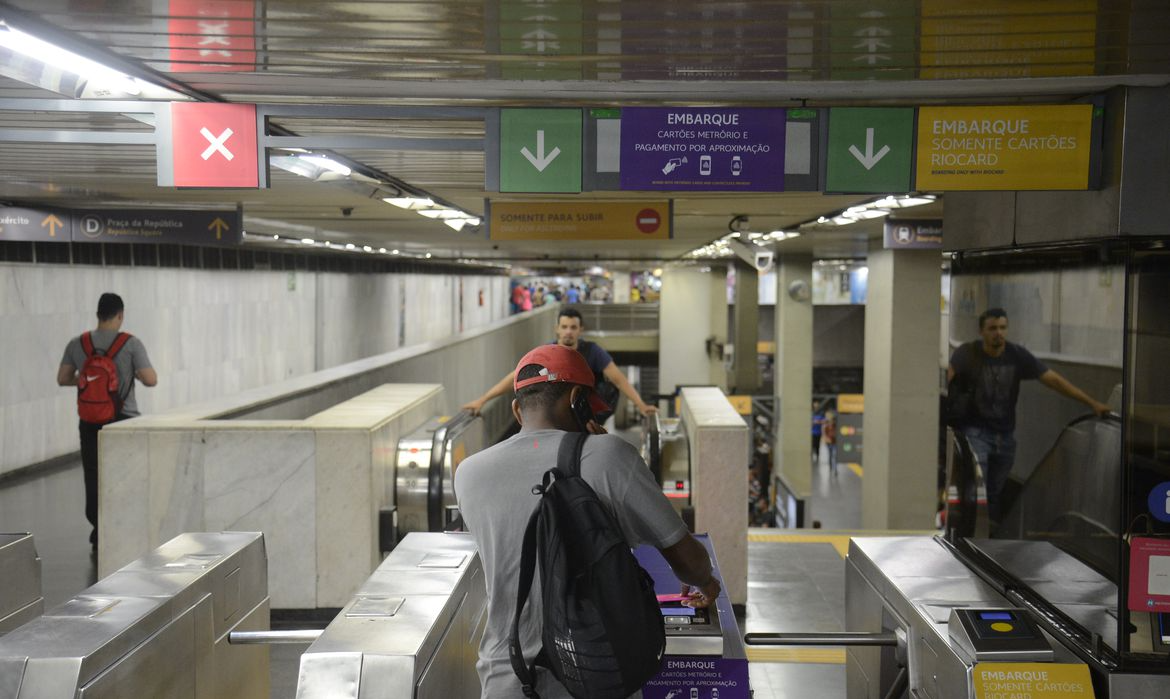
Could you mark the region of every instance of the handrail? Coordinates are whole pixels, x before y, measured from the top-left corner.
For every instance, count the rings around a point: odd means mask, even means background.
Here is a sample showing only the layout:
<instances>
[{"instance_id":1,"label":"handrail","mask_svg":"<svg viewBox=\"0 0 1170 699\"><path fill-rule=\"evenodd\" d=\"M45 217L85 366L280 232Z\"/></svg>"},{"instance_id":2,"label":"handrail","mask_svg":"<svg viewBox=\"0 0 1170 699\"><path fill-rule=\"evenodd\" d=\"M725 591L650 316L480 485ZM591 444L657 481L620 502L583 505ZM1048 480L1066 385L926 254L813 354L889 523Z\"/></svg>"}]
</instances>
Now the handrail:
<instances>
[{"instance_id":1,"label":"handrail","mask_svg":"<svg viewBox=\"0 0 1170 699\"><path fill-rule=\"evenodd\" d=\"M647 463L656 481L661 484L662 478L662 457L661 424L658 413L652 413L642 417L642 441Z\"/></svg>"}]
</instances>

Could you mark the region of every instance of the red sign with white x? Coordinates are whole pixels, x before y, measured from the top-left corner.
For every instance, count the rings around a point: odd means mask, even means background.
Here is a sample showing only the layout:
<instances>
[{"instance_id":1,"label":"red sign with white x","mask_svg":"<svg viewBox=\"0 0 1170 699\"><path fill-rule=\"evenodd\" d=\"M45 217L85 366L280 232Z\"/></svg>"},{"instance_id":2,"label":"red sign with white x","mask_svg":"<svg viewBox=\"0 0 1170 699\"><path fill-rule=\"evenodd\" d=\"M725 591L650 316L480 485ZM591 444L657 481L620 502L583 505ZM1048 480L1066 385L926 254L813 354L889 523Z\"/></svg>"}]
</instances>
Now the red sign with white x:
<instances>
[{"instance_id":1,"label":"red sign with white x","mask_svg":"<svg viewBox=\"0 0 1170 699\"><path fill-rule=\"evenodd\" d=\"M238 188L258 188L257 128L255 105L204 103L172 103L171 108L174 187Z\"/></svg>"}]
</instances>

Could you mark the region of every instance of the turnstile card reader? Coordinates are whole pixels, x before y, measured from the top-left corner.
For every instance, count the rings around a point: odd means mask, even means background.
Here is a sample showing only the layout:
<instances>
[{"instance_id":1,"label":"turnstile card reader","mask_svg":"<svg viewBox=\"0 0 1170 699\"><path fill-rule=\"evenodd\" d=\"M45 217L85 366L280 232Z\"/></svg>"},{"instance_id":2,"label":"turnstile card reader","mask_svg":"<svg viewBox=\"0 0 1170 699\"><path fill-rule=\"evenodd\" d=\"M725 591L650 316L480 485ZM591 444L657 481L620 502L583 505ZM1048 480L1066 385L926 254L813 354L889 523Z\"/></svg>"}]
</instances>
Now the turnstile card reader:
<instances>
[{"instance_id":1,"label":"turnstile card reader","mask_svg":"<svg viewBox=\"0 0 1170 699\"><path fill-rule=\"evenodd\" d=\"M1049 662L1054 660L1054 650L1039 628L1030 618L1026 610L1018 608L953 608L948 621L948 634L953 641L975 661Z\"/></svg>"}]
</instances>

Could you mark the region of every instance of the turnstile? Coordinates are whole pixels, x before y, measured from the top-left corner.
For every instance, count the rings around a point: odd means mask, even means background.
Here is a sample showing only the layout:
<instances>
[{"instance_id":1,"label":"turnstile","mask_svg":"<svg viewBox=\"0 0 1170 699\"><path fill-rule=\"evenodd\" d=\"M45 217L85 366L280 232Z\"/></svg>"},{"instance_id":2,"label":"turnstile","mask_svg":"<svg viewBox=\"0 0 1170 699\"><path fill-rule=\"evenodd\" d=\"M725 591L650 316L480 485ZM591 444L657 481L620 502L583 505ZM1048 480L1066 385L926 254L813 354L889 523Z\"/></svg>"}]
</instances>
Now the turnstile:
<instances>
[{"instance_id":1,"label":"turnstile","mask_svg":"<svg viewBox=\"0 0 1170 699\"><path fill-rule=\"evenodd\" d=\"M399 539L412 532L440 532L448 529L458 516L453 486L453 475L461 460L484 447L483 420L465 411L451 418L444 416L435 417L413 432L399 440L395 462L395 474L386 482L395 483L394 508L392 516L393 522L383 524L382 551L390 551Z\"/></svg>"},{"instance_id":2,"label":"turnstile","mask_svg":"<svg viewBox=\"0 0 1170 699\"><path fill-rule=\"evenodd\" d=\"M487 614L485 580L475 543L468 533L408 533L301 658L296 697L300 699L361 699L377 697L473 699L481 695L475 664Z\"/></svg>"},{"instance_id":3,"label":"turnstile","mask_svg":"<svg viewBox=\"0 0 1170 699\"><path fill-rule=\"evenodd\" d=\"M690 450L685 427L680 418L667 418L655 413L643 418L641 454L657 480L661 483L663 492L693 531L694 516L691 495L692 480Z\"/></svg>"},{"instance_id":4,"label":"turnstile","mask_svg":"<svg viewBox=\"0 0 1170 699\"><path fill-rule=\"evenodd\" d=\"M32 535L25 533L0 534L0 637L43 613L41 561L36 551Z\"/></svg>"},{"instance_id":5,"label":"turnstile","mask_svg":"<svg viewBox=\"0 0 1170 699\"><path fill-rule=\"evenodd\" d=\"M223 697L265 699L269 696L268 648L262 646L230 647L227 641L231 630L267 630L269 621L266 553L262 533L227 532L182 534L95 584L70 600L0 638L0 699L98 699L132 697L211 699Z\"/></svg>"}]
</instances>

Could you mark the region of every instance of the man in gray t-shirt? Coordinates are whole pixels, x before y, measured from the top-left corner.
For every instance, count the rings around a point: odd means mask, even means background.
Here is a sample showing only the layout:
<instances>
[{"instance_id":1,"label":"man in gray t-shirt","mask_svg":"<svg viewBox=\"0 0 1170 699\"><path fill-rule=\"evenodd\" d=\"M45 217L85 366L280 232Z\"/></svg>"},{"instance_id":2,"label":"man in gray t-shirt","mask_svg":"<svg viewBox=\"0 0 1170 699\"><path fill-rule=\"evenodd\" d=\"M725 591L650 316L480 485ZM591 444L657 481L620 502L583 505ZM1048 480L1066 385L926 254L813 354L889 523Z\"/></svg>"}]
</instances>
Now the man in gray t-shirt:
<instances>
[{"instance_id":1,"label":"man in gray t-shirt","mask_svg":"<svg viewBox=\"0 0 1170 699\"><path fill-rule=\"evenodd\" d=\"M515 611L523 536L530 516L539 499L530 490L556 462L561 439L567 431L601 431L596 423L575 413L572 404L581 405L586 394L594 413L608 408L593 392L594 376L579 352L560 345L544 345L528 353L517 366L513 409L522 430L509 439L463 460L455 474L455 490L464 522L477 543L483 563L488 597L488 618L477 661L483 698L521 696L521 687L509 661L508 634ZM581 462L581 474L614 516L630 547L646 543L660 549L678 578L692 587L689 606L708 606L721 590L705 549L689 533L634 447L614 435L596 434L585 441ZM541 596L538 570L521 622L521 644L526 658L535 657L541 646ZM543 699L570 696L549 672L538 668L536 688Z\"/></svg>"},{"instance_id":2,"label":"man in gray t-shirt","mask_svg":"<svg viewBox=\"0 0 1170 699\"><path fill-rule=\"evenodd\" d=\"M135 379L149 387L157 385L157 374L152 367L144 345L138 338L131 336L114 357L122 402L115 421L139 415L134 393ZM98 526L97 478L98 474L98 433L103 425L79 420L80 447L86 495L85 515L93 527L90 537L91 546L96 550ZM110 348L121 331L124 318L124 303L117 294L105 293L100 297L97 312L98 326L89 334L95 353L103 353ZM72 339L67 345L58 370L57 383L61 386L78 386L78 373L85 363L86 357L81 335Z\"/></svg>"}]
</instances>

